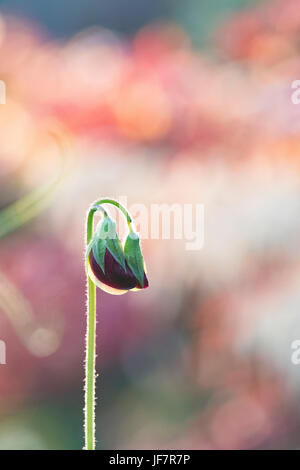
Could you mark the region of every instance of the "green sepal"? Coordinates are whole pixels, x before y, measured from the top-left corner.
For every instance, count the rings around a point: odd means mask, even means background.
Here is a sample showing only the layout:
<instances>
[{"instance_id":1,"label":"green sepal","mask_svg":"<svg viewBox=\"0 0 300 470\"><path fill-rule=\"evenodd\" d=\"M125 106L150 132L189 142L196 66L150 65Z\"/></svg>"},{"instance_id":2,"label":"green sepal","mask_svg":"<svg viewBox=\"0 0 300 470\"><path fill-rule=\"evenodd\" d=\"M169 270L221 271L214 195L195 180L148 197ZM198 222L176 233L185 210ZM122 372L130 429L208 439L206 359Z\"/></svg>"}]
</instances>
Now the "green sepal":
<instances>
[{"instance_id":1,"label":"green sepal","mask_svg":"<svg viewBox=\"0 0 300 470\"><path fill-rule=\"evenodd\" d=\"M88 245L86 251L86 260L88 260L90 253L96 240L93 237L92 239Z\"/></svg>"},{"instance_id":2,"label":"green sepal","mask_svg":"<svg viewBox=\"0 0 300 470\"><path fill-rule=\"evenodd\" d=\"M130 232L126 240L124 247L125 258L130 268L142 287L144 287L144 262L140 246L140 240L138 235L134 232Z\"/></svg>"},{"instance_id":3,"label":"green sepal","mask_svg":"<svg viewBox=\"0 0 300 470\"><path fill-rule=\"evenodd\" d=\"M125 257L122 246L117 234L116 229L116 223L107 216L105 216L101 224L97 230L97 237L104 242L106 247L114 258L122 267L126 271ZM101 249L103 246L101 244Z\"/></svg>"},{"instance_id":4,"label":"green sepal","mask_svg":"<svg viewBox=\"0 0 300 470\"><path fill-rule=\"evenodd\" d=\"M97 238L92 246L92 249L94 257L97 263L101 268L104 274L105 274L105 252L107 247L106 244L106 240L100 239L102 238Z\"/></svg>"},{"instance_id":5,"label":"green sepal","mask_svg":"<svg viewBox=\"0 0 300 470\"><path fill-rule=\"evenodd\" d=\"M114 233L113 226L113 222L110 218L109 216L105 216L102 221L100 221L96 229L96 231L94 237L100 238L105 240L106 238L110 236L111 229L112 231L112 236Z\"/></svg>"}]
</instances>

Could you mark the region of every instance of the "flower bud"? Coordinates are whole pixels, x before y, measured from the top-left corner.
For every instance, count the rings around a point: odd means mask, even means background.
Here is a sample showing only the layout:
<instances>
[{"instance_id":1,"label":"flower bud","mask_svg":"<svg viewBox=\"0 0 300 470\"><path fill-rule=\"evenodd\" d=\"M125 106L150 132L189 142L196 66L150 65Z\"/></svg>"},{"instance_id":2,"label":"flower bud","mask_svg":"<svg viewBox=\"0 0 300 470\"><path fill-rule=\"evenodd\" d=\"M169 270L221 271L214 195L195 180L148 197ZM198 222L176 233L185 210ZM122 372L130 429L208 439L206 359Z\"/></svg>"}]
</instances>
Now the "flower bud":
<instances>
[{"instance_id":1,"label":"flower bud","mask_svg":"<svg viewBox=\"0 0 300 470\"><path fill-rule=\"evenodd\" d=\"M148 280L145 273L143 257L141 251L139 238L137 234L131 231L127 238L123 249L116 232L116 223L106 215L103 220L99 225L87 250L88 264L88 269L89 275L95 284L103 290L109 293L117 295L123 294L131 290L137 290L148 287Z\"/></svg>"}]
</instances>

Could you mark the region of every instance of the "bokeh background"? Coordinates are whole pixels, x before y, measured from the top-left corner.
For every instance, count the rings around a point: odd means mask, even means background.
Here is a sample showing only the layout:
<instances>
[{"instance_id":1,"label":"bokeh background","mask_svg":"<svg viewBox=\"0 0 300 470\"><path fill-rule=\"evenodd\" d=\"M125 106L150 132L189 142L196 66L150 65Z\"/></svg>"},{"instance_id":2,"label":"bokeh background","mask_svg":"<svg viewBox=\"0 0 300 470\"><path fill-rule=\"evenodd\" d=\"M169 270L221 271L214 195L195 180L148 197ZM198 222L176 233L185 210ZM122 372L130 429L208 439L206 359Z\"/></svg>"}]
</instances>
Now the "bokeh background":
<instances>
[{"instance_id":1,"label":"bokeh background","mask_svg":"<svg viewBox=\"0 0 300 470\"><path fill-rule=\"evenodd\" d=\"M243 1L221 0L174 2L170 0L50 1L8 0L0 2L0 79L6 83L6 104L0 106L0 339L7 343L7 365L0 365L0 449L80 449L83 445L83 374L85 319L84 226L86 209L92 201L102 196L127 197L129 206L139 202L150 208L151 203L205 204L205 243L202 251L186 252L184 240L143 240L143 247L151 287L140 293L117 297L98 292L97 431L98 449L279 449L300 448L300 367L291 363L291 343L300 338L300 107L291 103L291 82L300 78L300 0Z\"/></svg>"}]
</instances>

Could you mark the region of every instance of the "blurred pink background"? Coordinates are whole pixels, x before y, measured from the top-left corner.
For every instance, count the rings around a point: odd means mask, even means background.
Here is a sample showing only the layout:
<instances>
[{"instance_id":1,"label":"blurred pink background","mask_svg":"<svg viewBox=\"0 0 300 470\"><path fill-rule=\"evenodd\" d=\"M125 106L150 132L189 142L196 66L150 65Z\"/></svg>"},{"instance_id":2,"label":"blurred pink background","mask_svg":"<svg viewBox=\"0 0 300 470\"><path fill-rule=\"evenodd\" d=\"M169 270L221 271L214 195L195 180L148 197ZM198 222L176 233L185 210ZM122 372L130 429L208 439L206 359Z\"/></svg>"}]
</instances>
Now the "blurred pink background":
<instances>
[{"instance_id":1,"label":"blurred pink background","mask_svg":"<svg viewBox=\"0 0 300 470\"><path fill-rule=\"evenodd\" d=\"M0 18L0 79L6 83L6 105L0 105L0 206L5 211L0 214L0 338L7 346L7 365L0 365L0 449L80 449L83 445L83 372L85 320L84 230L85 212L92 201L101 197L127 197L129 206L140 202L150 209L152 203L205 204L205 243L200 251L186 251L184 240L143 239L143 248L151 288L137 294L114 297L98 291L97 426L98 447L104 449L285 449L300 447L300 367L291 363L292 342L300 338L300 107L291 102L292 82L300 78L299 41L300 35L299 0L275 0L224 11L202 41L195 39L196 30L175 16L151 19L127 34L99 24L83 27L61 38L37 20L5 10ZM195 2L187 2L188 14L200 18Z\"/></svg>"}]
</instances>

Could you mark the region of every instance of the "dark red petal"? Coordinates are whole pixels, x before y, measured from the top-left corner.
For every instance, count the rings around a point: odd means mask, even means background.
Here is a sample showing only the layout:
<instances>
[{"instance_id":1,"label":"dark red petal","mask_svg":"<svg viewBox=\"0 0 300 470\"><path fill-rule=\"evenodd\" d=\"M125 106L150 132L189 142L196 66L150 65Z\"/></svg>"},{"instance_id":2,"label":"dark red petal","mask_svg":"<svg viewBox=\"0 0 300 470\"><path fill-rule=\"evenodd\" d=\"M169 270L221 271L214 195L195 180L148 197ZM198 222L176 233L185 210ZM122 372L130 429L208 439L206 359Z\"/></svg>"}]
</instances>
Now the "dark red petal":
<instances>
[{"instance_id":1,"label":"dark red petal","mask_svg":"<svg viewBox=\"0 0 300 470\"><path fill-rule=\"evenodd\" d=\"M126 262L126 273L121 265L117 262L108 250L106 250L105 255L104 261L105 269L105 275L94 257L92 250L89 256L89 260L91 269L96 278L101 282L113 288L121 290L129 290L135 288L141 288L136 278ZM148 281L145 274L145 287L148 287Z\"/></svg>"}]
</instances>

